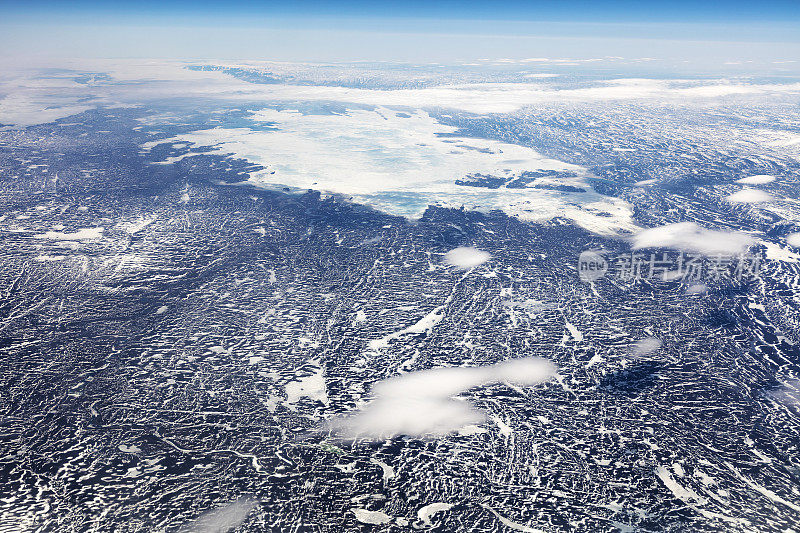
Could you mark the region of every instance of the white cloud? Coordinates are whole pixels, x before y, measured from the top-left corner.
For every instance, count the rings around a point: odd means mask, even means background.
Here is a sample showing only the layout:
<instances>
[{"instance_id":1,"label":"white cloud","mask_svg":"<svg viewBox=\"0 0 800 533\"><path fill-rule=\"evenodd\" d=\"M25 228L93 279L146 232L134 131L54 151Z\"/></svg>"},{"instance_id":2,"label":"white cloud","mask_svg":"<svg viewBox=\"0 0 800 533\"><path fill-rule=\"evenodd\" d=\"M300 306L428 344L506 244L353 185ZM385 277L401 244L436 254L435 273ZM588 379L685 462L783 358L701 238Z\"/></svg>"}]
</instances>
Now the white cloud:
<instances>
[{"instance_id":1,"label":"white cloud","mask_svg":"<svg viewBox=\"0 0 800 533\"><path fill-rule=\"evenodd\" d=\"M459 269L467 270L483 264L491 258L491 254L487 252L471 247L458 247L446 253L444 257L444 262Z\"/></svg>"},{"instance_id":2,"label":"white cloud","mask_svg":"<svg viewBox=\"0 0 800 533\"><path fill-rule=\"evenodd\" d=\"M427 370L406 374L379 382L371 389L374 399L355 415L337 417L329 422L328 428L341 438L379 440L399 435L419 437L438 437L457 431L465 426L484 422L486 415L465 400L453 398L457 394L479 386L500 382L509 382L524 386L540 383L555 375L555 366L547 360L538 358L525 358L512 360L485 367L450 367Z\"/></svg>"},{"instance_id":3,"label":"white cloud","mask_svg":"<svg viewBox=\"0 0 800 533\"><path fill-rule=\"evenodd\" d=\"M745 188L737 192L726 197L726 201L733 203L756 203L767 202L773 200L773 197L769 194L758 189Z\"/></svg>"},{"instance_id":4,"label":"white cloud","mask_svg":"<svg viewBox=\"0 0 800 533\"><path fill-rule=\"evenodd\" d=\"M242 498L223 506L206 512L193 521L184 525L181 529L181 533L227 533L242 524L256 505L256 502L248 498Z\"/></svg>"},{"instance_id":5,"label":"white cloud","mask_svg":"<svg viewBox=\"0 0 800 533\"><path fill-rule=\"evenodd\" d=\"M631 353L635 356L642 357L653 353L660 349L663 343L660 339L653 337L645 337L635 342L631 347Z\"/></svg>"},{"instance_id":6,"label":"white cloud","mask_svg":"<svg viewBox=\"0 0 800 533\"><path fill-rule=\"evenodd\" d=\"M107 105L115 103L138 104L167 97L214 98L231 101L334 101L373 106L406 106L414 108L450 108L476 113L509 113L526 106L548 103L648 99L686 103L687 99L711 99L733 95L800 94L800 83L774 84L734 84L724 80L710 80L687 87L685 81L648 79L618 79L597 86L574 89L561 89L545 85L540 81L528 83L482 83L443 85L421 88L386 90L314 85L253 84L226 75L219 71L190 71L183 69L185 64L172 61L124 60L104 60L96 59L60 63L58 67L111 73L115 82L48 92L29 87L30 82L20 83L17 78L0 84L0 90L13 99L4 109L0 103L0 122L29 124L52 120L69 112L68 106L75 106L76 111L86 106ZM292 72L292 65L266 62L218 62L214 65ZM550 60L543 58L530 58L528 63L578 64L573 60ZM63 106L63 110L45 110L52 105ZM23 113L17 118L15 108L22 106ZM786 141L790 144L798 143L797 138Z\"/></svg>"},{"instance_id":7,"label":"white cloud","mask_svg":"<svg viewBox=\"0 0 800 533\"><path fill-rule=\"evenodd\" d=\"M10 124L22 127L51 122L92 109L93 105L81 105L78 98L60 97L55 97L49 94L42 94L44 91L27 91L23 93L10 94L0 99L0 124Z\"/></svg>"},{"instance_id":8,"label":"white cloud","mask_svg":"<svg viewBox=\"0 0 800 533\"><path fill-rule=\"evenodd\" d=\"M686 289L685 293L688 295L694 295L705 294L708 289L707 285L700 283L696 283L691 285Z\"/></svg>"},{"instance_id":9,"label":"white cloud","mask_svg":"<svg viewBox=\"0 0 800 533\"><path fill-rule=\"evenodd\" d=\"M743 178L737 180L737 184L738 183L750 185L760 185L770 183L776 180L775 176L769 175L755 175Z\"/></svg>"},{"instance_id":10,"label":"white cloud","mask_svg":"<svg viewBox=\"0 0 800 533\"><path fill-rule=\"evenodd\" d=\"M708 255L721 254L735 254L742 253L757 241L754 238L744 233L729 231L718 231L705 229L692 222L681 222L643 230L633 236L632 249L653 248L667 248Z\"/></svg>"},{"instance_id":11,"label":"white cloud","mask_svg":"<svg viewBox=\"0 0 800 533\"><path fill-rule=\"evenodd\" d=\"M787 236L786 239L787 244L788 244L793 247L800 248L800 233L792 233Z\"/></svg>"},{"instance_id":12,"label":"white cloud","mask_svg":"<svg viewBox=\"0 0 800 533\"><path fill-rule=\"evenodd\" d=\"M781 387L776 390L771 392L771 396L780 403L789 408L795 410L800 409L800 380L796 379L791 379L783 383Z\"/></svg>"}]
</instances>

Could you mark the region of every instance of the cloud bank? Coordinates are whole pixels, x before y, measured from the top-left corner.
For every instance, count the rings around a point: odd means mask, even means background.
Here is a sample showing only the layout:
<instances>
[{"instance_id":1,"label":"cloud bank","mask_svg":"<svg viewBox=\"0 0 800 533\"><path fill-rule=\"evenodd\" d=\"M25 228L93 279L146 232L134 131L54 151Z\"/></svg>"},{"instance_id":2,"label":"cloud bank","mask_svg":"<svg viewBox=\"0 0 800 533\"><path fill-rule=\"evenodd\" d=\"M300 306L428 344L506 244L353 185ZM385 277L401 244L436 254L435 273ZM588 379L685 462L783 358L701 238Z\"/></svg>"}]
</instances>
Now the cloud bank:
<instances>
[{"instance_id":1,"label":"cloud bank","mask_svg":"<svg viewBox=\"0 0 800 533\"><path fill-rule=\"evenodd\" d=\"M528 83L489 82L442 85L431 87L388 90L366 89L326 85L253 84L226 75L220 71L188 71L184 67L198 62L184 63L176 61L155 60L74 59L53 64L41 63L42 67L51 66L82 71L110 73L114 81L82 88L70 80L60 80L63 86L54 91L42 86L30 71L0 79L0 92L6 96L0 99L0 124L32 124L44 122L102 105L135 105L171 97L196 98L213 98L232 101L334 101L373 106L405 106L415 108L441 107L475 113L510 113L527 106L547 103L617 101L642 99L681 102L721 98L735 95L766 96L800 94L800 83L768 84L733 83L724 79L708 80L688 86L685 80L643 79L615 79L589 87L565 89L548 85L539 80ZM214 67L235 67L269 72L289 68L286 64L267 62L232 62L216 61Z\"/></svg>"},{"instance_id":2,"label":"cloud bank","mask_svg":"<svg viewBox=\"0 0 800 533\"><path fill-rule=\"evenodd\" d=\"M328 428L334 435L347 440L363 439L370 440L381 440L400 435L416 437L439 437L456 431L466 426L484 422L487 415L464 400L453 398L458 394L479 386L502 382L508 382L524 386L538 384L555 376L556 366L548 360L537 358L522 358L483 367L457 367L439 368L406 374L379 382L371 389L374 399L355 415L337 417L328 423Z\"/></svg>"},{"instance_id":3,"label":"cloud bank","mask_svg":"<svg viewBox=\"0 0 800 533\"><path fill-rule=\"evenodd\" d=\"M757 241L751 236L740 232L711 230L703 228L692 222L680 222L643 230L634 236L632 242L632 249L655 248L666 248L707 255L713 255L717 254L730 255L743 253Z\"/></svg>"}]
</instances>

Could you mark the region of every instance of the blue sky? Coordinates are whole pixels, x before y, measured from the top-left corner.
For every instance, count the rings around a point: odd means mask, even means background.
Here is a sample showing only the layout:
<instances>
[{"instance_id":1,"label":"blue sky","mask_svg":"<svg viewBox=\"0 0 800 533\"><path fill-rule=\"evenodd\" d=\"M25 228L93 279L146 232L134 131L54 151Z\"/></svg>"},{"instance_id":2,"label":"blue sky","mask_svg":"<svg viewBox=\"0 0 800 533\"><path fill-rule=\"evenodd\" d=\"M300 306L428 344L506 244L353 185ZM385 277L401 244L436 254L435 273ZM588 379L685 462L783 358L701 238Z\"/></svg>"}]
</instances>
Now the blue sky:
<instances>
[{"instance_id":1,"label":"blue sky","mask_svg":"<svg viewBox=\"0 0 800 533\"><path fill-rule=\"evenodd\" d=\"M125 2L80 0L66 1L31 0L14 2L0 0L0 47L10 54L29 54L118 57L224 58L326 61L341 60L459 61L487 56L504 57L593 57L605 55L648 56L677 60L684 58L715 62L735 60L752 61L785 60L800 56L800 0L647 2L627 0L554 0L495 2L459 1L292 1L218 0L214 2L179 0Z\"/></svg>"},{"instance_id":2,"label":"blue sky","mask_svg":"<svg viewBox=\"0 0 800 533\"><path fill-rule=\"evenodd\" d=\"M294 17L305 19L311 17L404 18L418 18L476 20L529 20L599 22L741 22L768 21L779 22L800 21L800 4L795 0L765 0L757 1L731 0L683 0L661 1L609 0L539 0L492 2L469 0L392 0L373 1L355 0L322 1L304 0L288 1L228 0L224 1L182 0L144 0L124 2L111 0L36 0L18 1L0 0L0 4L7 15L43 14L79 17L85 14L97 14L129 18L138 16L175 17L197 21L206 18L210 20L262 17Z\"/></svg>"}]
</instances>

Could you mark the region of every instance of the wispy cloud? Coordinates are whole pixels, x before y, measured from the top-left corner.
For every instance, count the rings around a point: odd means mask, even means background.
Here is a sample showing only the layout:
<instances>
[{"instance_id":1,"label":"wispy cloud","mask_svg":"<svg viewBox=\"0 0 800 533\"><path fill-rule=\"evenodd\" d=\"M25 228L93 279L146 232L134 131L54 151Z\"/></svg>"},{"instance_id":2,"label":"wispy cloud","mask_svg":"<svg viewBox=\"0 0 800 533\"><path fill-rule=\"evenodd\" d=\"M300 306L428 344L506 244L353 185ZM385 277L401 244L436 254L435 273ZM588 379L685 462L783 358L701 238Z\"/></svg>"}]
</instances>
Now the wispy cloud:
<instances>
[{"instance_id":1,"label":"wispy cloud","mask_svg":"<svg viewBox=\"0 0 800 533\"><path fill-rule=\"evenodd\" d=\"M619 101L644 99L686 103L692 100L705 100L737 95L757 97L800 94L800 83L775 83L771 84L733 83L726 79L696 81L688 86L686 80L648 79L613 79L589 87L566 88L549 85L538 79L529 83L499 82L467 83L389 90L356 88L323 84L319 85L259 84L245 82L218 71L189 71L183 68L187 63L163 61L84 59L58 63L58 67L109 73L114 81L83 88L68 80L57 90L32 84L37 80L30 72L10 79L0 78L0 86L7 102L0 98L0 122L30 124L49 120L91 107L116 103L136 105L167 97L212 98L230 101L335 101L374 106L405 106L415 108L442 107L476 113L509 113L528 106L549 103ZM268 73L276 69L278 65L243 61L230 62L216 61L213 66L260 69ZM576 60L566 63L544 58L530 58L528 65L577 64ZM63 111L53 112L47 109L53 106L65 107ZM15 113L24 108L24 116L18 117ZM580 60L589 63L598 59Z\"/></svg>"},{"instance_id":2,"label":"wispy cloud","mask_svg":"<svg viewBox=\"0 0 800 533\"><path fill-rule=\"evenodd\" d=\"M352 415L338 417L330 421L327 426L334 435L347 440L356 439L379 440L399 435L418 437L433 437L442 436L472 424L482 423L486 418L486 414L465 400L453 398L458 394L479 386L501 382L509 382L521 385L534 385L547 380L555 375L555 365L547 360L539 358L522 358L508 361L485 367L455 367L439 368L406 374L379 382L371 389L374 399L360 411Z\"/></svg>"},{"instance_id":3,"label":"wispy cloud","mask_svg":"<svg viewBox=\"0 0 800 533\"><path fill-rule=\"evenodd\" d=\"M778 402L788 408L795 410L800 410L800 380L796 379L791 379L783 383L781 387L771 392L770 395Z\"/></svg>"},{"instance_id":4,"label":"wispy cloud","mask_svg":"<svg viewBox=\"0 0 800 533\"><path fill-rule=\"evenodd\" d=\"M630 350L633 356L642 357L653 353L660 349L663 343L662 340L654 337L647 337L640 339L631 345Z\"/></svg>"},{"instance_id":5,"label":"wispy cloud","mask_svg":"<svg viewBox=\"0 0 800 533\"><path fill-rule=\"evenodd\" d=\"M655 248L667 248L708 255L719 254L735 254L742 253L757 241L751 236L740 232L711 230L703 228L692 222L681 222L643 230L634 236L632 242L632 249Z\"/></svg>"},{"instance_id":6,"label":"wispy cloud","mask_svg":"<svg viewBox=\"0 0 800 533\"><path fill-rule=\"evenodd\" d=\"M240 498L231 503L205 512L198 518L184 525L181 529L181 533L227 533L242 524L256 505L255 501L249 498Z\"/></svg>"}]
</instances>

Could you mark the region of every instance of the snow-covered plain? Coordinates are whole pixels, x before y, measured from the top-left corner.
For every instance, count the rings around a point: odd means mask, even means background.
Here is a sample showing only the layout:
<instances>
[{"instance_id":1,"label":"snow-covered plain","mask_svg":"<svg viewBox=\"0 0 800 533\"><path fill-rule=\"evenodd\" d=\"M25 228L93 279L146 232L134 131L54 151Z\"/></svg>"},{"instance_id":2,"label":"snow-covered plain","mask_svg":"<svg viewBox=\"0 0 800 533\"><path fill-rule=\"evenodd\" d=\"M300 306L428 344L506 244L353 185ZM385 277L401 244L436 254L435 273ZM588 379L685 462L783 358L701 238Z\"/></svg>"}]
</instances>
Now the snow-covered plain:
<instances>
[{"instance_id":1,"label":"snow-covered plain","mask_svg":"<svg viewBox=\"0 0 800 533\"><path fill-rule=\"evenodd\" d=\"M429 205L466 208L484 211L501 210L527 221L546 221L556 217L564 217L600 235L637 230L627 201L594 193L585 179L591 175L585 168L545 157L528 147L491 140L465 137L454 127L442 124L424 110L406 112L382 107L373 109L348 109L347 113L325 114L305 114L290 110L263 109L252 113L253 128L218 128L201 130L144 144L143 149L150 150L159 144L168 143L179 145L190 143L195 147L213 147L213 154L228 154L264 166L264 170L250 173L250 183L264 187L288 187L300 190L313 189L344 196L389 213L414 218L421 216ZM550 188L490 188L459 185L455 181L479 175L497 177L508 183L525 172L552 171L575 177L544 176L533 182ZM169 164L196 154L188 152L163 161ZM573 187L576 192L552 189L558 186ZM275 130L264 130L265 125L272 125Z\"/></svg>"}]
</instances>

